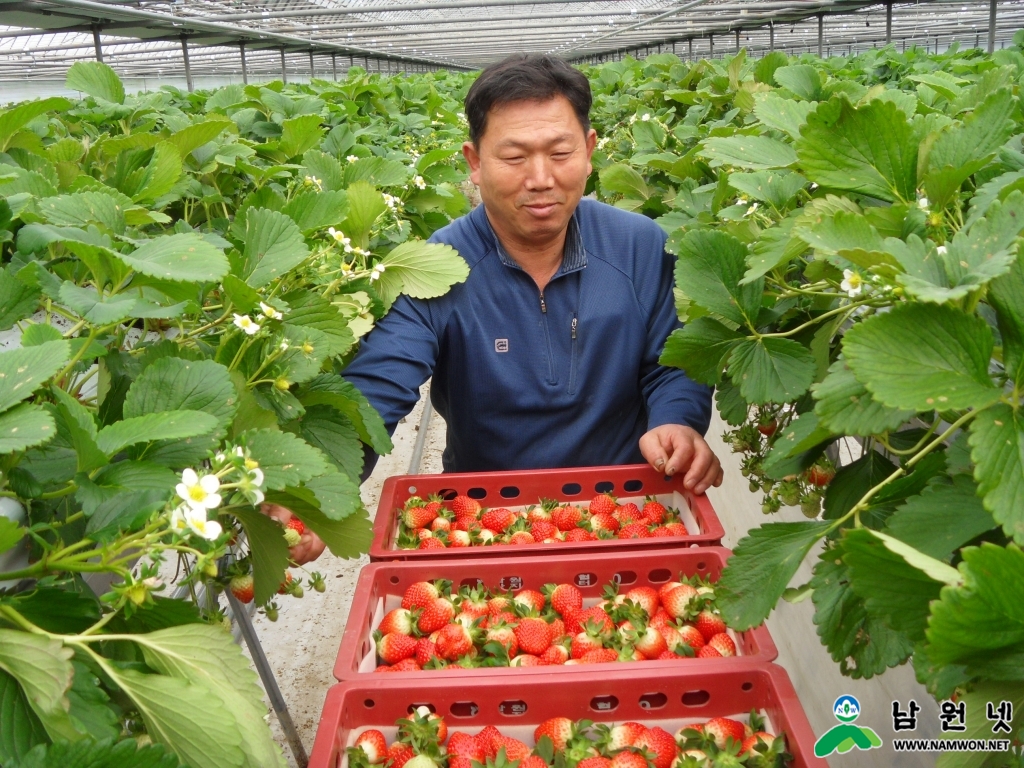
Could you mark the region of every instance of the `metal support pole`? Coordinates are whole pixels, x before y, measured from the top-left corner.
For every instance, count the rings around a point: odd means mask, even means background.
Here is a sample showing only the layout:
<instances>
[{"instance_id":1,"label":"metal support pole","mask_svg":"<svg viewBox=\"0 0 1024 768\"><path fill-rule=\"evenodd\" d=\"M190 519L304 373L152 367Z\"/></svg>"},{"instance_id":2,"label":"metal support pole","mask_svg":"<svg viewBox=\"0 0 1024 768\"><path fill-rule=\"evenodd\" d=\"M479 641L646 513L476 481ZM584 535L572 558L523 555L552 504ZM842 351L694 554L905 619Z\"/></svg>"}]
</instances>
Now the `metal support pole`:
<instances>
[{"instance_id":1,"label":"metal support pole","mask_svg":"<svg viewBox=\"0 0 1024 768\"><path fill-rule=\"evenodd\" d=\"M693 38L688 38L688 57L691 62L693 59Z\"/></svg>"},{"instance_id":2,"label":"metal support pole","mask_svg":"<svg viewBox=\"0 0 1024 768\"><path fill-rule=\"evenodd\" d=\"M709 45L710 49L709 58L714 58L714 38L713 34L709 34Z\"/></svg>"},{"instance_id":3,"label":"metal support pole","mask_svg":"<svg viewBox=\"0 0 1024 768\"><path fill-rule=\"evenodd\" d=\"M337 68L337 58L336 53L332 52L331 56L332 64L332 72L334 81L338 81Z\"/></svg>"},{"instance_id":4,"label":"metal support pole","mask_svg":"<svg viewBox=\"0 0 1024 768\"><path fill-rule=\"evenodd\" d=\"M244 42L240 44L241 70L242 74L243 84L248 84L248 75L245 48L245 44Z\"/></svg>"},{"instance_id":5,"label":"metal support pole","mask_svg":"<svg viewBox=\"0 0 1024 768\"><path fill-rule=\"evenodd\" d=\"M93 38L95 51L96 61L103 63L103 57L99 25L94 24L92 27Z\"/></svg>"},{"instance_id":6,"label":"metal support pole","mask_svg":"<svg viewBox=\"0 0 1024 768\"><path fill-rule=\"evenodd\" d=\"M272 706L277 716L299 768L305 768L308 764L308 757L276 680L245 607L227 590L226 593L232 612L238 623L243 638L247 646Z\"/></svg>"},{"instance_id":7,"label":"metal support pole","mask_svg":"<svg viewBox=\"0 0 1024 768\"><path fill-rule=\"evenodd\" d=\"M288 84L287 83L286 60L284 48L280 48L280 52L281 70L282 80L284 84Z\"/></svg>"},{"instance_id":8,"label":"metal support pole","mask_svg":"<svg viewBox=\"0 0 1024 768\"><path fill-rule=\"evenodd\" d=\"M823 24L824 14L817 14L818 24L818 54L819 58L823 57Z\"/></svg>"},{"instance_id":9,"label":"metal support pole","mask_svg":"<svg viewBox=\"0 0 1024 768\"><path fill-rule=\"evenodd\" d=\"M740 49L740 43L741 31L738 27L735 31L735 43L736 53L738 53Z\"/></svg>"},{"instance_id":10,"label":"metal support pole","mask_svg":"<svg viewBox=\"0 0 1024 768\"><path fill-rule=\"evenodd\" d=\"M774 52L775 48L775 39L774 24L769 22L769 50Z\"/></svg>"},{"instance_id":11,"label":"metal support pole","mask_svg":"<svg viewBox=\"0 0 1024 768\"><path fill-rule=\"evenodd\" d=\"M995 48L996 29L997 17L997 0L990 0L988 39L987 52L990 54L994 52Z\"/></svg>"},{"instance_id":12,"label":"metal support pole","mask_svg":"<svg viewBox=\"0 0 1024 768\"><path fill-rule=\"evenodd\" d=\"M892 0L888 0L886 3L886 43L887 45L891 43L892 33L892 23L893 5Z\"/></svg>"},{"instance_id":13,"label":"metal support pole","mask_svg":"<svg viewBox=\"0 0 1024 768\"><path fill-rule=\"evenodd\" d=\"M315 78L315 68L313 51L311 49L309 52L310 76L311 80Z\"/></svg>"},{"instance_id":14,"label":"metal support pole","mask_svg":"<svg viewBox=\"0 0 1024 768\"><path fill-rule=\"evenodd\" d=\"M190 63L187 39L186 35L182 34L180 39L182 48L187 89L190 93L194 90L192 76L190 67Z\"/></svg>"}]
</instances>

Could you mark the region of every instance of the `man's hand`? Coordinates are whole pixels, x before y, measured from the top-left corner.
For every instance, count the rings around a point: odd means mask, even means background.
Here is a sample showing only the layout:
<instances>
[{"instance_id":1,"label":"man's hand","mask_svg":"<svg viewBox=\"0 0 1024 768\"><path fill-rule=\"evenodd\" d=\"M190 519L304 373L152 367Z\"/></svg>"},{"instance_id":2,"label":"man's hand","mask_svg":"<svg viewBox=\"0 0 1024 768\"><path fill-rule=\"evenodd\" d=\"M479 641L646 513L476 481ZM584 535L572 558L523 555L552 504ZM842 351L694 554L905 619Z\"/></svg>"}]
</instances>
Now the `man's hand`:
<instances>
[{"instance_id":1,"label":"man's hand","mask_svg":"<svg viewBox=\"0 0 1024 768\"><path fill-rule=\"evenodd\" d=\"M704 493L709 487L722 485L723 471L718 459L700 434L691 428L683 425L668 424L657 427L649 431L640 438L639 447L643 456L654 469L670 476L686 469L684 486L698 494Z\"/></svg>"},{"instance_id":2,"label":"man's hand","mask_svg":"<svg viewBox=\"0 0 1024 768\"><path fill-rule=\"evenodd\" d=\"M290 557L296 565L302 565L317 559L323 552L326 544L314 533L307 527L297 544L290 548ZM259 509L262 513L276 520L282 524L286 524L294 515L290 510L282 506L264 502Z\"/></svg>"}]
</instances>

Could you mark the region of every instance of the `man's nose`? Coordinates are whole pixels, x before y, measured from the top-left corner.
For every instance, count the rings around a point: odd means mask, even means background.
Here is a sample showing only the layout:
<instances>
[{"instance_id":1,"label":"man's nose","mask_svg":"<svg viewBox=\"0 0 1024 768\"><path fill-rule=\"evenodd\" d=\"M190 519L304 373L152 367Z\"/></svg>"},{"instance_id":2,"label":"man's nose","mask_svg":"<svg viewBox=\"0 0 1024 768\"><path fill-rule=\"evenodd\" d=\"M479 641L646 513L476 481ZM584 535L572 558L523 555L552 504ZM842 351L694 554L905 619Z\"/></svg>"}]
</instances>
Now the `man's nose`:
<instances>
[{"instance_id":1,"label":"man's nose","mask_svg":"<svg viewBox=\"0 0 1024 768\"><path fill-rule=\"evenodd\" d=\"M527 172L525 182L526 187L531 190L541 190L553 188L554 184L551 162L548 157L541 155L529 157L527 167Z\"/></svg>"}]
</instances>

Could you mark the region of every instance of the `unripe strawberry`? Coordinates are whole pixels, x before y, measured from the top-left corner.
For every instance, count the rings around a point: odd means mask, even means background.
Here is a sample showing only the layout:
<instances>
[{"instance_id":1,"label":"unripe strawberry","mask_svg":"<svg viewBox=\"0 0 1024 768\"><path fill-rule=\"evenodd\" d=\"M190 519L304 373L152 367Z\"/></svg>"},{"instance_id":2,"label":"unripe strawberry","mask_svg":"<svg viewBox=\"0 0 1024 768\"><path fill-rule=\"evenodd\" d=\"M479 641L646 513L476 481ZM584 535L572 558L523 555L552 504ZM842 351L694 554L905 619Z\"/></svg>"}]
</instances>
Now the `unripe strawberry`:
<instances>
[{"instance_id":1,"label":"unripe strawberry","mask_svg":"<svg viewBox=\"0 0 1024 768\"><path fill-rule=\"evenodd\" d=\"M254 595L254 583L251 573L232 577L229 587L235 598L241 602L246 604L252 602Z\"/></svg>"}]
</instances>

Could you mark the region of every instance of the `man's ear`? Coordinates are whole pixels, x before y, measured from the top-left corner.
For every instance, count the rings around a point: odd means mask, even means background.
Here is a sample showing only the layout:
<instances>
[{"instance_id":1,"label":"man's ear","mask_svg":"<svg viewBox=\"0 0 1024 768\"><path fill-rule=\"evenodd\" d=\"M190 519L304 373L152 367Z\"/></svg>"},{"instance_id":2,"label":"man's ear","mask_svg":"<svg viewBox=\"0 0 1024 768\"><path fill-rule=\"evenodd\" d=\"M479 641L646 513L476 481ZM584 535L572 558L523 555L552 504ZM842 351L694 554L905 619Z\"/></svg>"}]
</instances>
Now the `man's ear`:
<instances>
[{"instance_id":1,"label":"man's ear","mask_svg":"<svg viewBox=\"0 0 1024 768\"><path fill-rule=\"evenodd\" d=\"M588 166L588 175L593 172L593 167L591 162L593 153L595 151L597 140L597 134L594 129L590 129L587 133L586 138L586 147Z\"/></svg>"},{"instance_id":2,"label":"man's ear","mask_svg":"<svg viewBox=\"0 0 1024 768\"><path fill-rule=\"evenodd\" d=\"M465 159L470 169L470 178L473 183L479 186L479 177L481 162L480 156L475 146L472 142L468 141L462 145L462 151Z\"/></svg>"}]
</instances>

